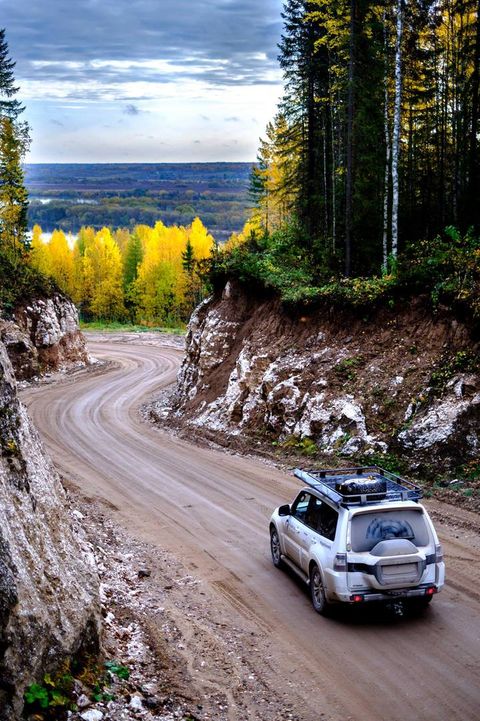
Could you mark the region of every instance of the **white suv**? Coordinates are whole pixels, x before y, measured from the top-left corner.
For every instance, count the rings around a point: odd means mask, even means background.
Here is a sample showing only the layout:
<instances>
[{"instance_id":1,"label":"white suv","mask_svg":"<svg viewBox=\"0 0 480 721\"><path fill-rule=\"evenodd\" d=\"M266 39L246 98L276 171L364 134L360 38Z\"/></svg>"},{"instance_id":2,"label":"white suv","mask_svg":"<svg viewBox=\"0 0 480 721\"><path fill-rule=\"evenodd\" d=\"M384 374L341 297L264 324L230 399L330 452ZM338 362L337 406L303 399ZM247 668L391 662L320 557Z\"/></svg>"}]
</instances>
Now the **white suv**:
<instances>
[{"instance_id":1,"label":"white suv","mask_svg":"<svg viewBox=\"0 0 480 721\"><path fill-rule=\"evenodd\" d=\"M295 475L308 486L301 491L291 505L283 505L275 510L270 520L271 558L276 567L289 566L309 585L313 606L318 613L326 615L331 604L341 602L353 604L375 601L401 600L413 610L425 608L434 596L444 586L445 570L441 546L431 520L423 506L417 502L423 495L419 487L376 466L368 467L317 471L295 470Z\"/></svg>"}]
</instances>

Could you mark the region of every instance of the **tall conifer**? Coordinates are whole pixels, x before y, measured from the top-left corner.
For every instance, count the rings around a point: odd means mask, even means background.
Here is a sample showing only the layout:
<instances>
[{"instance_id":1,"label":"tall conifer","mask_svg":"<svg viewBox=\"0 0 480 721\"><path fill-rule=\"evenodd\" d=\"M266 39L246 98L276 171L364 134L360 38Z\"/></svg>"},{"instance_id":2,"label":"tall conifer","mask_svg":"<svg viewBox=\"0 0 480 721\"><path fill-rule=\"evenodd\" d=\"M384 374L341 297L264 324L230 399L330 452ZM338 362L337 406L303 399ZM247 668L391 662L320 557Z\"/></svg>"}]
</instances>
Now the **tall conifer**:
<instances>
[{"instance_id":1,"label":"tall conifer","mask_svg":"<svg viewBox=\"0 0 480 721\"><path fill-rule=\"evenodd\" d=\"M28 247L27 230L28 195L25 187L22 161L29 144L29 129L27 124L18 121L18 117L25 109L15 97L18 90L14 83L13 71L15 64L9 57L4 28L0 30L0 248L7 251L15 260L24 247Z\"/></svg>"}]
</instances>

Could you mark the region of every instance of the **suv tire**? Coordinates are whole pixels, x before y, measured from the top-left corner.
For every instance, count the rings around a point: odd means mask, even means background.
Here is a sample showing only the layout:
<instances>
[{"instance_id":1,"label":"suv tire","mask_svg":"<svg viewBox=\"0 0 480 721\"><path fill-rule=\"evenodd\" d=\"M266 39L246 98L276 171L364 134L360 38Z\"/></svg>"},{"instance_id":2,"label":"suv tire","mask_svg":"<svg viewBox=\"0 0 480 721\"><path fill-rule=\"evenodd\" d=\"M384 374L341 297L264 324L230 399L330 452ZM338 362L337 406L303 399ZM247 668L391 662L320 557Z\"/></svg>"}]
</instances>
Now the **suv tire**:
<instances>
[{"instance_id":1,"label":"suv tire","mask_svg":"<svg viewBox=\"0 0 480 721\"><path fill-rule=\"evenodd\" d=\"M281 569L284 565L281 556L281 548L278 533L275 527L272 527L270 533L270 545L273 565L277 568Z\"/></svg>"},{"instance_id":2,"label":"suv tire","mask_svg":"<svg viewBox=\"0 0 480 721\"><path fill-rule=\"evenodd\" d=\"M310 593L313 607L316 612L322 615L328 615L330 605L326 599L324 586L322 576L319 567L315 564L313 564L310 570Z\"/></svg>"}]
</instances>

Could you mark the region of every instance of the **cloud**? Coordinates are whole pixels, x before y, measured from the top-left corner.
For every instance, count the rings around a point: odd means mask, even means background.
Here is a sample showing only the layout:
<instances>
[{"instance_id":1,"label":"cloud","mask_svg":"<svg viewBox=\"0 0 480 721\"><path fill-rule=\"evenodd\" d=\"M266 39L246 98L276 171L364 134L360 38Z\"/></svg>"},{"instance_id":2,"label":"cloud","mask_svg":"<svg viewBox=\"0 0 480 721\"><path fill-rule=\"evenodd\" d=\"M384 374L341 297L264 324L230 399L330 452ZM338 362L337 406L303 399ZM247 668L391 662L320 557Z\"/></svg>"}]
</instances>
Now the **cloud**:
<instances>
[{"instance_id":1,"label":"cloud","mask_svg":"<svg viewBox=\"0 0 480 721\"><path fill-rule=\"evenodd\" d=\"M281 75L277 59L281 25L282 0L178 0L104 0L19 0L4 3L0 1L10 54L16 63L15 76L20 89L19 98L27 105L26 116L35 131L31 154L33 162L120 162L127 147L139 161L152 160L249 160L255 156L259 128L253 134L250 116L254 112L262 129L273 115L281 91ZM132 136L141 123L144 139ZM65 124L54 129L52 117ZM229 138L228 153L223 148L222 141ZM231 139L232 129L239 140L236 145Z\"/></svg>"},{"instance_id":2,"label":"cloud","mask_svg":"<svg viewBox=\"0 0 480 721\"><path fill-rule=\"evenodd\" d=\"M2 23L6 28L11 55L17 63L16 74L24 92L24 83L35 84L54 82L58 85L73 84L73 89L62 97L86 99L90 87L93 94L105 86L115 87L120 98L124 98L121 88L125 83L138 82L148 85L163 83L174 84L180 79L216 86L271 84L278 83L277 45L281 29L281 0L177 0L174 4L167 0L105 0L78 0L67 5L68 0L18 0L2 8Z\"/></svg>"},{"instance_id":3,"label":"cloud","mask_svg":"<svg viewBox=\"0 0 480 721\"><path fill-rule=\"evenodd\" d=\"M56 119L51 119L50 122L56 126L65 127L65 124L60 121Z\"/></svg>"},{"instance_id":4,"label":"cloud","mask_svg":"<svg viewBox=\"0 0 480 721\"><path fill-rule=\"evenodd\" d=\"M139 115L140 111L137 106L132 103L125 105L123 112L128 115L133 116Z\"/></svg>"}]
</instances>

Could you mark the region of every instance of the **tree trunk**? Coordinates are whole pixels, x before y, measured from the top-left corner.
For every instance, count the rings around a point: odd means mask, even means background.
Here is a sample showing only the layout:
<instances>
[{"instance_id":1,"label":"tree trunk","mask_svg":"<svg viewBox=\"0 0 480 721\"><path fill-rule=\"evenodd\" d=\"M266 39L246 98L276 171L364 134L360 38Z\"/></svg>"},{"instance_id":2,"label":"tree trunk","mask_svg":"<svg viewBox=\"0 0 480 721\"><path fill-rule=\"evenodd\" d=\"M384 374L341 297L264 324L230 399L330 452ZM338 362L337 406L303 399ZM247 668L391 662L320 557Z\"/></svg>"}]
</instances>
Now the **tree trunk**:
<instances>
[{"instance_id":1,"label":"tree trunk","mask_svg":"<svg viewBox=\"0 0 480 721\"><path fill-rule=\"evenodd\" d=\"M345 275L350 277L351 269L352 234L353 218L353 161L354 157L353 148L353 143L354 101L355 103L354 84L356 53L356 26L357 0L350 0L350 38L348 80L347 115L347 136L346 159L346 205L345 228Z\"/></svg>"},{"instance_id":2,"label":"tree trunk","mask_svg":"<svg viewBox=\"0 0 480 721\"><path fill-rule=\"evenodd\" d=\"M327 107L323 121L323 174L324 196L324 235L327 239L329 231L329 197L328 180L327 157L327 124L326 117L328 117L328 107Z\"/></svg>"},{"instance_id":3,"label":"tree trunk","mask_svg":"<svg viewBox=\"0 0 480 721\"><path fill-rule=\"evenodd\" d=\"M388 102L388 41L386 13L384 12L383 18L384 28L385 71L384 78L384 121L385 143L386 154L385 159L384 190L383 213L383 258L382 267L385 272L387 270L388 256L388 231L389 209L389 188L390 168L391 144L389 123Z\"/></svg>"},{"instance_id":4,"label":"tree trunk","mask_svg":"<svg viewBox=\"0 0 480 721\"><path fill-rule=\"evenodd\" d=\"M480 161L478 155L479 151L478 144L479 115L480 55L480 0L478 0L477 5L476 32L476 36L474 56L474 67L471 80L472 92L472 103L469 152L469 188L467 196L467 201L468 205L467 212L469 218L472 224L476 226L476 231L480 231L480 213L478 207L478 199L480 175L479 170Z\"/></svg>"},{"instance_id":5,"label":"tree trunk","mask_svg":"<svg viewBox=\"0 0 480 721\"><path fill-rule=\"evenodd\" d=\"M395 93L394 114L392 148L392 256L396 259L398 252L398 218L399 196L399 182L398 167L400 144L402 72L402 45L403 23L403 13L402 0L397 0L396 46L395 51Z\"/></svg>"},{"instance_id":6,"label":"tree trunk","mask_svg":"<svg viewBox=\"0 0 480 721\"><path fill-rule=\"evenodd\" d=\"M330 102L330 115L331 119L330 123L331 127L331 154L332 158L331 169L331 184L332 190L331 194L332 210L332 250L334 254L336 250L336 165L335 142L335 126L334 122L333 99Z\"/></svg>"}]
</instances>

